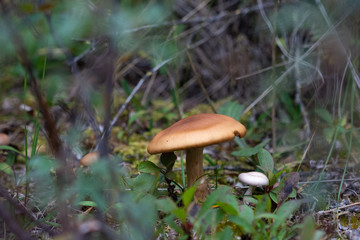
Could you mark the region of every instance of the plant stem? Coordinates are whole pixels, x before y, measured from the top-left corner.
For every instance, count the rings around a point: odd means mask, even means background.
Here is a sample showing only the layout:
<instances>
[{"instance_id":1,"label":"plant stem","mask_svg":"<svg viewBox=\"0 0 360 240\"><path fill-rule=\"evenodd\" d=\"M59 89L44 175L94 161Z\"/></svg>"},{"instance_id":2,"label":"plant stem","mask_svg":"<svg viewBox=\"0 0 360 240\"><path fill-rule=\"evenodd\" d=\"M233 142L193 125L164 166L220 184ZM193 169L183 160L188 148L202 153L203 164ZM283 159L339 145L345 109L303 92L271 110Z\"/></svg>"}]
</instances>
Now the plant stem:
<instances>
[{"instance_id":1,"label":"plant stem","mask_svg":"<svg viewBox=\"0 0 360 240\"><path fill-rule=\"evenodd\" d=\"M25 159L26 179L25 198L25 205L26 207L29 191L29 181L28 177L29 171L29 163L27 147L28 147L27 136L27 115L25 110L26 106L26 98L27 80L27 73L25 73L24 82L24 104L24 134L25 138L24 140L25 144L24 148L25 152Z\"/></svg>"},{"instance_id":2,"label":"plant stem","mask_svg":"<svg viewBox=\"0 0 360 240\"><path fill-rule=\"evenodd\" d=\"M348 85L352 85L351 90L350 109L350 124L351 124L350 128L350 132L348 150L347 157L343 173L341 181L339 188L337 199L337 207L336 213L337 220L339 217L339 204L341 193L342 188L344 181L347 169L351 154L352 147L353 131L354 111L355 92L354 90L355 88L354 83L352 80L351 83Z\"/></svg>"}]
</instances>

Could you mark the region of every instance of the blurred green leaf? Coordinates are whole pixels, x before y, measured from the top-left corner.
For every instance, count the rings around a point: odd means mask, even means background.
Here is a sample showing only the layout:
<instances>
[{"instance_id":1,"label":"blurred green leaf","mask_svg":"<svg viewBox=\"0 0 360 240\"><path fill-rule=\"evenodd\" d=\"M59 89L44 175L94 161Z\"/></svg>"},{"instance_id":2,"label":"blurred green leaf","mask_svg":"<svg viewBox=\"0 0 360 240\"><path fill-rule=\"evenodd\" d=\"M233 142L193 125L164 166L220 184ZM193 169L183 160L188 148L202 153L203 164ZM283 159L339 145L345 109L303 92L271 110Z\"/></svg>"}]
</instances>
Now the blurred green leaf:
<instances>
[{"instance_id":1,"label":"blurred green leaf","mask_svg":"<svg viewBox=\"0 0 360 240\"><path fill-rule=\"evenodd\" d=\"M220 240L229 239L233 239L233 233L232 229L228 226L227 226L221 231L216 233L216 235L215 239Z\"/></svg>"},{"instance_id":2,"label":"blurred green leaf","mask_svg":"<svg viewBox=\"0 0 360 240\"><path fill-rule=\"evenodd\" d=\"M162 199L157 199L155 202L158 210L163 212L165 213L169 213L175 210L177 207L173 201L169 198L160 198Z\"/></svg>"},{"instance_id":3,"label":"blurred green leaf","mask_svg":"<svg viewBox=\"0 0 360 240\"><path fill-rule=\"evenodd\" d=\"M57 167L55 160L44 156L38 155L33 156L35 157L31 157L29 164L31 170L29 174L29 178L34 182L34 197L37 197L40 201L40 206L42 207L46 205L54 199L56 186L55 181L55 175L53 174Z\"/></svg>"},{"instance_id":4,"label":"blurred green leaf","mask_svg":"<svg viewBox=\"0 0 360 240\"><path fill-rule=\"evenodd\" d=\"M128 124L129 126L134 122L142 117L147 114L147 111L145 110L141 110L139 111L138 111L134 113L130 114L129 121L128 119Z\"/></svg>"},{"instance_id":5,"label":"blurred green leaf","mask_svg":"<svg viewBox=\"0 0 360 240\"><path fill-rule=\"evenodd\" d=\"M121 82L122 87L126 94L129 95L132 93L132 90L128 82L124 79L122 79ZM144 109L143 108L140 100L135 96L131 99L131 103L133 103L136 109L136 111L140 111Z\"/></svg>"},{"instance_id":6,"label":"blurred green leaf","mask_svg":"<svg viewBox=\"0 0 360 240\"><path fill-rule=\"evenodd\" d=\"M284 105L286 110L294 121L297 122L301 119L301 113L299 107L295 107L294 104L294 98L291 97L288 92L284 91L282 91L280 95L280 99L281 101Z\"/></svg>"},{"instance_id":7,"label":"blurred green leaf","mask_svg":"<svg viewBox=\"0 0 360 240\"><path fill-rule=\"evenodd\" d=\"M239 215L237 216L232 215L228 217L229 220L234 223L241 227L245 234L246 233L250 233L252 230L253 229L254 213L253 209L246 205L242 205L240 211Z\"/></svg>"},{"instance_id":8,"label":"blurred green leaf","mask_svg":"<svg viewBox=\"0 0 360 240\"><path fill-rule=\"evenodd\" d=\"M174 215L182 221L182 223L185 223L186 221L186 213L184 208L178 208L174 210L173 213Z\"/></svg>"},{"instance_id":9,"label":"blurred green leaf","mask_svg":"<svg viewBox=\"0 0 360 240\"><path fill-rule=\"evenodd\" d=\"M23 154L21 152L14 148L10 146L4 145L0 145L0 150L7 150L12 151L19 154Z\"/></svg>"},{"instance_id":10,"label":"blurred green leaf","mask_svg":"<svg viewBox=\"0 0 360 240\"><path fill-rule=\"evenodd\" d=\"M182 200L184 205L185 210L186 209L192 201L195 193L196 189L197 186L195 185L189 188L184 192L182 196Z\"/></svg>"},{"instance_id":11,"label":"blurred green leaf","mask_svg":"<svg viewBox=\"0 0 360 240\"><path fill-rule=\"evenodd\" d=\"M266 150L262 148L262 149L259 150L258 154L257 154L260 166L266 169L267 171L265 172L272 172L274 168L274 164L273 159L270 153Z\"/></svg>"},{"instance_id":12,"label":"blurred green leaf","mask_svg":"<svg viewBox=\"0 0 360 240\"><path fill-rule=\"evenodd\" d=\"M283 224L290 215L291 214L300 207L301 202L296 200L292 200L284 203L276 212L276 217L274 223L273 221L272 229L276 230L277 229Z\"/></svg>"},{"instance_id":13,"label":"blurred green leaf","mask_svg":"<svg viewBox=\"0 0 360 240\"><path fill-rule=\"evenodd\" d=\"M302 224L301 225L300 240L318 240L323 239L324 232L316 230L316 225L314 220L312 216L306 216Z\"/></svg>"},{"instance_id":14,"label":"blurred green leaf","mask_svg":"<svg viewBox=\"0 0 360 240\"><path fill-rule=\"evenodd\" d=\"M255 218L254 219L255 221L260 220L264 218L271 219L276 219L278 218L277 215L276 215L272 213L264 212L262 213L256 214Z\"/></svg>"},{"instance_id":15,"label":"blurred green leaf","mask_svg":"<svg viewBox=\"0 0 360 240\"><path fill-rule=\"evenodd\" d=\"M336 130L336 127L327 127L329 128L324 128L323 133L325 138L328 143L330 143L331 142L333 137Z\"/></svg>"},{"instance_id":16,"label":"blurred green leaf","mask_svg":"<svg viewBox=\"0 0 360 240\"><path fill-rule=\"evenodd\" d=\"M204 202L202 207L199 213L199 216L203 215L205 212L212 208L212 207L217 201L222 199L230 190L230 188L226 186L221 186L214 191L210 193L210 194L206 199Z\"/></svg>"},{"instance_id":17,"label":"blurred green leaf","mask_svg":"<svg viewBox=\"0 0 360 240\"><path fill-rule=\"evenodd\" d=\"M77 203L78 205L82 206L97 207L97 204L93 201L81 201Z\"/></svg>"},{"instance_id":18,"label":"blurred green leaf","mask_svg":"<svg viewBox=\"0 0 360 240\"><path fill-rule=\"evenodd\" d=\"M329 124L332 124L333 123L333 119L331 113L330 115L329 111L323 108L316 108L316 114L322 119Z\"/></svg>"},{"instance_id":19,"label":"blurred green leaf","mask_svg":"<svg viewBox=\"0 0 360 240\"><path fill-rule=\"evenodd\" d=\"M299 173L297 172L292 172L287 174L282 178L278 187L276 188L279 189L277 193L277 203L280 205L287 200L292 193L294 188L297 186L299 179Z\"/></svg>"},{"instance_id":20,"label":"blurred green leaf","mask_svg":"<svg viewBox=\"0 0 360 240\"><path fill-rule=\"evenodd\" d=\"M230 215L236 215L238 214L238 210L233 206L230 204L225 202L219 201L215 203L217 204L216 205L226 213Z\"/></svg>"},{"instance_id":21,"label":"blurred green leaf","mask_svg":"<svg viewBox=\"0 0 360 240\"><path fill-rule=\"evenodd\" d=\"M242 149L241 150L232 152L232 155L239 157L249 157L254 155L258 153L270 140L271 139L268 139L259 144L254 147L250 147Z\"/></svg>"},{"instance_id":22,"label":"blurred green leaf","mask_svg":"<svg viewBox=\"0 0 360 240\"><path fill-rule=\"evenodd\" d=\"M238 103L233 101L229 101L224 104L218 109L217 113L221 114L226 115L235 119L238 121L239 121L242 113L244 109L244 106Z\"/></svg>"},{"instance_id":23,"label":"blurred green leaf","mask_svg":"<svg viewBox=\"0 0 360 240\"><path fill-rule=\"evenodd\" d=\"M166 179L167 178L170 180L174 180L176 175L175 174L173 171L169 171L171 172L166 172L165 177L166 175Z\"/></svg>"},{"instance_id":24,"label":"blurred green leaf","mask_svg":"<svg viewBox=\"0 0 360 240\"><path fill-rule=\"evenodd\" d=\"M271 208L271 202L270 197L266 194L264 195L256 196L258 199L258 201L255 208L255 217L259 215L260 214L266 213L270 212Z\"/></svg>"},{"instance_id":25,"label":"blurred green leaf","mask_svg":"<svg viewBox=\"0 0 360 240\"><path fill-rule=\"evenodd\" d=\"M6 163L0 163L0 172L3 172L9 175L12 175L13 173L11 166L10 166Z\"/></svg>"},{"instance_id":26,"label":"blurred green leaf","mask_svg":"<svg viewBox=\"0 0 360 240\"><path fill-rule=\"evenodd\" d=\"M170 215L164 218L165 223L166 223L173 229L178 233L181 235L183 235L183 231L182 228L179 227L176 223L176 219L175 215Z\"/></svg>"},{"instance_id":27,"label":"blurred green leaf","mask_svg":"<svg viewBox=\"0 0 360 240\"><path fill-rule=\"evenodd\" d=\"M153 185L155 182L157 178L157 177L151 174L147 173L141 173L143 174L139 174L136 178L130 180L133 180L128 182L134 190L135 191L144 194L148 192L152 189Z\"/></svg>"}]
</instances>

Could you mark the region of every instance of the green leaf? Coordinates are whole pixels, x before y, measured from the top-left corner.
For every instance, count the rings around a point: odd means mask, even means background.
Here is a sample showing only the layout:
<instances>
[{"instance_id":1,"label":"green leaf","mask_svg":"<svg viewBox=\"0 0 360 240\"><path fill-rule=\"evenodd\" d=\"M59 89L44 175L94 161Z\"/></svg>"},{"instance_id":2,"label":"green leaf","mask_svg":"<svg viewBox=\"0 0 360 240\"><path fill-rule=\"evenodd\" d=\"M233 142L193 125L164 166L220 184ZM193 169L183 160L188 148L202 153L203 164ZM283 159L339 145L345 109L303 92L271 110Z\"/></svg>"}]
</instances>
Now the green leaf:
<instances>
[{"instance_id":1,"label":"green leaf","mask_svg":"<svg viewBox=\"0 0 360 240\"><path fill-rule=\"evenodd\" d=\"M150 161L143 161L142 163L141 161L138 167L138 171L145 173L160 173L160 171L161 169L156 165L152 162Z\"/></svg>"},{"instance_id":2,"label":"green leaf","mask_svg":"<svg viewBox=\"0 0 360 240\"><path fill-rule=\"evenodd\" d=\"M251 232L253 228L252 226L254 218L254 214L253 209L246 205L242 205L241 208L239 215L237 216L232 215L228 217L229 220L242 228L242 229L245 233L249 233Z\"/></svg>"},{"instance_id":3,"label":"green leaf","mask_svg":"<svg viewBox=\"0 0 360 240\"><path fill-rule=\"evenodd\" d=\"M302 224L300 236L300 239L304 240L307 239L316 240L320 240L324 233L321 231L317 231L315 222L312 216L306 216Z\"/></svg>"},{"instance_id":4,"label":"green leaf","mask_svg":"<svg viewBox=\"0 0 360 240\"><path fill-rule=\"evenodd\" d=\"M131 181L129 179L128 183L132 188L135 192L141 193L144 194L152 189L155 183L156 183L155 181L157 180L157 176L152 175L148 173L141 173L143 174L139 174L136 178L132 178Z\"/></svg>"},{"instance_id":5,"label":"green leaf","mask_svg":"<svg viewBox=\"0 0 360 240\"><path fill-rule=\"evenodd\" d=\"M292 193L294 188L298 183L299 179L299 173L297 172L290 172L292 173L288 173L284 178L282 178L278 187L276 187L280 189L277 194L277 203L280 205L289 198L289 197Z\"/></svg>"},{"instance_id":6,"label":"green leaf","mask_svg":"<svg viewBox=\"0 0 360 240\"><path fill-rule=\"evenodd\" d=\"M322 119L329 124L332 124L333 123L333 119L331 115L328 110L327 110L323 108L316 108L316 114Z\"/></svg>"},{"instance_id":7,"label":"green leaf","mask_svg":"<svg viewBox=\"0 0 360 240\"><path fill-rule=\"evenodd\" d=\"M217 204L215 205L218 205L220 209L221 209L226 213L230 215L236 215L238 214L238 210L231 205L231 204L224 202L219 201L215 203Z\"/></svg>"},{"instance_id":8,"label":"green leaf","mask_svg":"<svg viewBox=\"0 0 360 240\"><path fill-rule=\"evenodd\" d=\"M274 163L273 159L271 155L268 151L264 149L260 149L257 155L258 157L259 162L260 166L266 169L267 171L265 172L272 172L274 168Z\"/></svg>"},{"instance_id":9,"label":"green leaf","mask_svg":"<svg viewBox=\"0 0 360 240\"><path fill-rule=\"evenodd\" d=\"M128 121L128 125L130 125L135 121L146 114L147 114L147 111L143 110L141 110L136 112L132 114L131 113Z\"/></svg>"},{"instance_id":10,"label":"green leaf","mask_svg":"<svg viewBox=\"0 0 360 240\"><path fill-rule=\"evenodd\" d=\"M335 132L336 132L336 127L331 127L327 128L324 128L323 133L325 138L328 143L330 143L331 142Z\"/></svg>"},{"instance_id":11,"label":"green leaf","mask_svg":"<svg viewBox=\"0 0 360 240\"><path fill-rule=\"evenodd\" d=\"M160 198L162 199L157 199L155 202L157 209L157 210L161 211L165 213L169 213L175 211L175 210L177 207L173 201L171 199L167 198Z\"/></svg>"},{"instance_id":12,"label":"green leaf","mask_svg":"<svg viewBox=\"0 0 360 240\"><path fill-rule=\"evenodd\" d=\"M0 145L0 150L9 150L15 152L19 154L23 154L21 152L14 148L10 146L2 145Z\"/></svg>"},{"instance_id":13,"label":"green leaf","mask_svg":"<svg viewBox=\"0 0 360 240\"><path fill-rule=\"evenodd\" d=\"M170 180L174 180L175 178L175 173L173 171L169 171L171 172L168 172L165 174L166 178Z\"/></svg>"},{"instance_id":14,"label":"green leaf","mask_svg":"<svg viewBox=\"0 0 360 240\"><path fill-rule=\"evenodd\" d=\"M196 188L197 186L195 185L189 188L183 193L182 198L182 199L184 206L185 210L187 208L193 199L194 193L195 195Z\"/></svg>"},{"instance_id":15,"label":"green leaf","mask_svg":"<svg viewBox=\"0 0 360 240\"><path fill-rule=\"evenodd\" d=\"M291 214L297 209L300 207L301 201L293 200L285 202L281 207L280 207L276 213L277 218L275 220L273 224L273 227L276 229L281 226L290 215Z\"/></svg>"},{"instance_id":16,"label":"green leaf","mask_svg":"<svg viewBox=\"0 0 360 240\"><path fill-rule=\"evenodd\" d=\"M216 234L216 238L214 238L218 240L229 239L233 239L233 233L232 229L228 226L227 226L222 230L224 231L218 232Z\"/></svg>"},{"instance_id":17,"label":"green leaf","mask_svg":"<svg viewBox=\"0 0 360 240\"><path fill-rule=\"evenodd\" d=\"M277 193L276 192L272 190L269 195L270 195L271 200L275 202L277 204L278 203L277 198ZM276 187L275 189L277 189Z\"/></svg>"},{"instance_id":18,"label":"green leaf","mask_svg":"<svg viewBox=\"0 0 360 240\"><path fill-rule=\"evenodd\" d=\"M11 166L10 166L6 163L0 163L0 172L3 172L9 175L12 175L13 173Z\"/></svg>"},{"instance_id":19,"label":"green leaf","mask_svg":"<svg viewBox=\"0 0 360 240\"><path fill-rule=\"evenodd\" d=\"M200 217L202 215L207 211L210 210L215 203L220 200L229 192L230 188L226 186L221 186L221 187L210 193L210 194L206 199L200 211L198 216Z\"/></svg>"},{"instance_id":20,"label":"green leaf","mask_svg":"<svg viewBox=\"0 0 360 240\"><path fill-rule=\"evenodd\" d=\"M160 162L166 167L167 171L173 170L172 169L173 167L177 158L175 154L173 153L175 152L169 152L167 153L162 153L160 157Z\"/></svg>"},{"instance_id":21,"label":"green leaf","mask_svg":"<svg viewBox=\"0 0 360 240\"><path fill-rule=\"evenodd\" d=\"M239 120L242 112L243 112L244 108L244 106L238 103L233 101L229 101L224 104L218 109L217 113L221 114L226 115L233 118L237 120Z\"/></svg>"},{"instance_id":22,"label":"green leaf","mask_svg":"<svg viewBox=\"0 0 360 240\"><path fill-rule=\"evenodd\" d=\"M255 212L255 216L256 216L263 213L269 212L271 209L271 201L269 196L267 195L260 195L262 196L258 196L258 203L256 205Z\"/></svg>"},{"instance_id":23,"label":"green leaf","mask_svg":"<svg viewBox=\"0 0 360 240\"><path fill-rule=\"evenodd\" d=\"M186 213L184 208L178 208L174 210L173 213L177 218L179 218L184 224L186 221Z\"/></svg>"},{"instance_id":24,"label":"green leaf","mask_svg":"<svg viewBox=\"0 0 360 240\"><path fill-rule=\"evenodd\" d=\"M183 235L183 231L176 223L175 217L177 216L174 215L170 215L164 218L164 222L166 223L173 229L178 233L181 235Z\"/></svg>"},{"instance_id":25,"label":"green leaf","mask_svg":"<svg viewBox=\"0 0 360 240\"><path fill-rule=\"evenodd\" d=\"M299 120L301 116L301 111L300 113L299 108L294 106L294 98L292 98L288 92L282 91L282 92L280 95L280 99L281 101L284 105L286 110L292 118L293 119L296 121L298 121Z\"/></svg>"},{"instance_id":26,"label":"green leaf","mask_svg":"<svg viewBox=\"0 0 360 240\"><path fill-rule=\"evenodd\" d=\"M81 201L76 204L82 206L97 207L97 204L93 201Z\"/></svg>"},{"instance_id":27,"label":"green leaf","mask_svg":"<svg viewBox=\"0 0 360 240\"><path fill-rule=\"evenodd\" d=\"M122 79L121 84L123 89L127 95L130 95L132 92L133 91L130 86L128 82L124 79ZM141 111L143 108L142 104L141 106L141 102L135 95L131 100L131 101L134 105L135 106L137 111Z\"/></svg>"},{"instance_id":28,"label":"green leaf","mask_svg":"<svg viewBox=\"0 0 360 240\"><path fill-rule=\"evenodd\" d=\"M261 214L257 214L254 219L254 220L258 220L264 218L273 219L277 219L277 216L275 214L271 213L259 213Z\"/></svg>"},{"instance_id":29,"label":"green leaf","mask_svg":"<svg viewBox=\"0 0 360 240\"><path fill-rule=\"evenodd\" d=\"M232 155L239 157L249 157L254 155L258 153L270 140L271 139L268 139L263 142L259 144L254 147L245 148L241 150L232 152Z\"/></svg>"}]
</instances>

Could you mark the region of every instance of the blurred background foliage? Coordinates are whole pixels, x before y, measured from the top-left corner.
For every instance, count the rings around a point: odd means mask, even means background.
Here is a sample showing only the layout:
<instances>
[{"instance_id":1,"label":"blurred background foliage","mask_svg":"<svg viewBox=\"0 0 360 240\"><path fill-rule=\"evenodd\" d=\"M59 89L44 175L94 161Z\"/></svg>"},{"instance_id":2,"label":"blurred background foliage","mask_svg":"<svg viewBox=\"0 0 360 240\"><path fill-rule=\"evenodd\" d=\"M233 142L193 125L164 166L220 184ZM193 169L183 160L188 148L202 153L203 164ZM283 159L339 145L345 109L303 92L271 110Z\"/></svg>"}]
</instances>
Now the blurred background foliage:
<instances>
[{"instance_id":1,"label":"blurred background foliage","mask_svg":"<svg viewBox=\"0 0 360 240\"><path fill-rule=\"evenodd\" d=\"M194 232L201 238L209 238L222 239L243 236L247 239L260 239L265 235L285 239L297 235L320 239L312 218L303 219L306 213L337 207L346 199L353 203L360 193L349 182L342 190L344 179L357 177L360 150L359 127L359 94L360 6L358 0L265 1L261 0L227 1L143 1L139 0L113 1L109 0L41 1L1 1L0 33L0 101L0 131L10 136L11 146L1 148L0 171L2 199L15 199L16 203L6 205L22 229L34 237L66 239L70 238L149 239L190 239ZM182 161L176 161L173 175L164 174L158 156L150 156L146 151L147 144L156 133L180 119L193 114L214 112L227 115L242 122L248 129L246 139L207 148L205 152L205 167L214 191L206 204L197 207L190 203L194 190L185 188ZM244 205L237 207L237 200L242 196L237 176L240 171L251 171L259 166L258 152L265 147L274 157L275 175L295 171L300 173L300 182L337 178L336 187L328 182L320 191L310 183L297 189L297 199L306 198L311 204L287 201L288 212L279 205L275 212L270 197L262 192L251 207ZM55 129L64 146L67 172L62 172L62 166L50 143L47 124L24 58L28 59L42 95L55 121ZM89 167L79 167L80 158L91 151L101 151L100 160ZM338 224L325 218L318 225L330 236L337 236ZM1 235L14 239L13 229L6 229L9 219L3 217ZM150 160L161 167L146 167L141 174L137 168L144 160ZM175 186L175 194L169 190L169 178ZM19 203L25 206L29 214L19 210ZM287 221L289 215L300 209L296 216ZM25 52L17 51L23 42ZM313 230L311 234L304 231L310 226ZM175 202L172 193L180 198ZM22 41L14 41L14 34Z\"/></svg>"}]
</instances>

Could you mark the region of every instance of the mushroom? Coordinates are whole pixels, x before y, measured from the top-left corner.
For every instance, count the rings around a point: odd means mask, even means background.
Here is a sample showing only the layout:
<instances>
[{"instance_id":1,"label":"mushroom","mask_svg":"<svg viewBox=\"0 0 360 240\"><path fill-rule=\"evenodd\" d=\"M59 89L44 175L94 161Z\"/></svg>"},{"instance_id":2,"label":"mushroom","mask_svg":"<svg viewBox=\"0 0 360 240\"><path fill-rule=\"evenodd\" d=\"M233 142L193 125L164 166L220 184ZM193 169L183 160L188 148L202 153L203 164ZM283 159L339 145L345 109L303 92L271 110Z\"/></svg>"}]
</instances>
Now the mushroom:
<instances>
[{"instance_id":1,"label":"mushroom","mask_svg":"<svg viewBox=\"0 0 360 240\"><path fill-rule=\"evenodd\" d=\"M80 161L80 165L83 166L87 167L91 165L95 162L98 161L99 155L99 153L95 151L96 152L91 152L82 157Z\"/></svg>"},{"instance_id":2,"label":"mushroom","mask_svg":"<svg viewBox=\"0 0 360 240\"><path fill-rule=\"evenodd\" d=\"M203 147L232 140L237 136L242 137L246 134L246 128L239 122L232 118L225 115L217 114L199 114L190 116L179 121L156 135L149 144L147 150L150 154L154 154L170 152L181 150L186 150L186 171L188 179L188 187L192 186L197 181L202 178L195 194L195 199L203 202L208 194L207 181L204 177L203 164Z\"/></svg>"},{"instance_id":3,"label":"mushroom","mask_svg":"<svg viewBox=\"0 0 360 240\"><path fill-rule=\"evenodd\" d=\"M240 181L250 186L246 192L245 191L244 202L247 203L247 197L245 196L251 195L254 187L258 187L265 186L269 185L269 180L266 175L260 172L252 171L254 172L240 173L238 177Z\"/></svg>"},{"instance_id":4,"label":"mushroom","mask_svg":"<svg viewBox=\"0 0 360 240\"><path fill-rule=\"evenodd\" d=\"M3 133L0 133L0 145L9 145L10 143L10 139L8 135Z\"/></svg>"}]
</instances>

